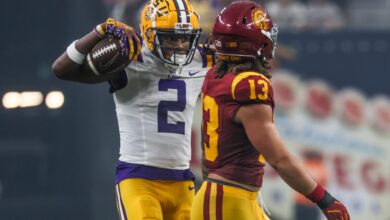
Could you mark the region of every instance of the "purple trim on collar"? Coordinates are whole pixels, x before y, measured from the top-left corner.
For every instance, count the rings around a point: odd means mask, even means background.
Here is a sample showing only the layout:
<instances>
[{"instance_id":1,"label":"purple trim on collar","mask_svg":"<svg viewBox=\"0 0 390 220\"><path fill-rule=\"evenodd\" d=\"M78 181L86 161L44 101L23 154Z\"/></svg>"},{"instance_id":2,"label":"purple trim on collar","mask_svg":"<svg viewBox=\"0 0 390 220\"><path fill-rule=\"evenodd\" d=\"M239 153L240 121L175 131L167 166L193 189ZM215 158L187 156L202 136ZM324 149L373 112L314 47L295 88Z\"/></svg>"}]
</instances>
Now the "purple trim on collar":
<instances>
[{"instance_id":1,"label":"purple trim on collar","mask_svg":"<svg viewBox=\"0 0 390 220\"><path fill-rule=\"evenodd\" d=\"M141 34L137 33L137 35L141 42L140 41L141 45L140 43L140 50L138 51L142 51L141 50L143 44L143 40L144 41ZM143 53L139 52L137 59L137 61L142 63L144 62L143 59L142 54Z\"/></svg>"},{"instance_id":2,"label":"purple trim on collar","mask_svg":"<svg viewBox=\"0 0 390 220\"><path fill-rule=\"evenodd\" d=\"M127 163L119 161L116 166L116 182L117 184L125 179L132 178L140 178L152 180L173 180L182 181L190 179L194 180L195 178L193 174L190 169L182 170L177 170L161 168L143 165L137 164Z\"/></svg>"},{"instance_id":3,"label":"purple trim on collar","mask_svg":"<svg viewBox=\"0 0 390 220\"><path fill-rule=\"evenodd\" d=\"M137 58L137 61L143 63L144 62L143 59L142 55L140 52Z\"/></svg>"}]
</instances>

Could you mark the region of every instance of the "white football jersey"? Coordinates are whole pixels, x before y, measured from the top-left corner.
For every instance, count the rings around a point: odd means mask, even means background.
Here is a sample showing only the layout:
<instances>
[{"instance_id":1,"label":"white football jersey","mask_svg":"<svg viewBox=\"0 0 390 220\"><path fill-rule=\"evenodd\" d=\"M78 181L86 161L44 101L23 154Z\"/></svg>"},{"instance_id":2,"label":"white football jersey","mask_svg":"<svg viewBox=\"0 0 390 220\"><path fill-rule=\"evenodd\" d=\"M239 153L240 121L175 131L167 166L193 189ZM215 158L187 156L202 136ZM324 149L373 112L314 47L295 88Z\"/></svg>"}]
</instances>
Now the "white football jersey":
<instances>
[{"instance_id":1,"label":"white football jersey","mask_svg":"<svg viewBox=\"0 0 390 220\"><path fill-rule=\"evenodd\" d=\"M181 170L189 168L189 162L191 158L191 131L194 109L199 96L205 75L208 69L205 65L204 57L200 50L197 50L191 63L183 67L181 73L173 77L166 67L155 60L145 46L141 49L142 62L134 61L126 68L127 78L127 83L125 87L119 90L114 92L114 98L119 126L120 138L120 161L124 162L151 166L170 169L177 169Z\"/></svg>"}]
</instances>

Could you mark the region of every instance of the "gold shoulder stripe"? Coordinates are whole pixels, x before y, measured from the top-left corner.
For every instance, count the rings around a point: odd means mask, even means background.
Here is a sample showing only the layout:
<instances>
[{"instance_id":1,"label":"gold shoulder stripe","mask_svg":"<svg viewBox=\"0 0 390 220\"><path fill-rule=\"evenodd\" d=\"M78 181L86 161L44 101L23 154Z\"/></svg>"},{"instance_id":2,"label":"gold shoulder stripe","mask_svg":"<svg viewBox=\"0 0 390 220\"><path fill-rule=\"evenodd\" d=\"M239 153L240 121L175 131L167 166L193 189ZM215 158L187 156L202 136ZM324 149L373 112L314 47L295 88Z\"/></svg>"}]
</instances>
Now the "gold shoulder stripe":
<instances>
[{"instance_id":1,"label":"gold shoulder stripe","mask_svg":"<svg viewBox=\"0 0 390 220\"><path fill-rule=\"evenodd\" d=\"M207 67L212 67L213 63L213 59L212 55L206 55L207 59Z\"/></svg>"},{"instance_id":2,"label":"gold shoulder stripe","mask_svg":"<svg viewBox=\"0 0 390 220\"><path fill-rule=\"evenodd\" d=\"M269 83L270 83L269 79L262 74L257 72L243 72L245 73L241 73L235 77L232 83L231 90L234 101L236 99L235 94L235 89L239 82L240 82L244 79L251 76L260 76L266 81Z\"/></svg>"},{"instance_id":3,"label":"gold shoulder stripe","mask_svg":"<svg viewBox=\"0 0 390 220\"><path fill-rule=\"evenodd\" d=\"M262 164L266 164L266 160L264 156L260 154L260 157L259 155L258 161Z\"/></svg>"},{"instance_id":4,"label":"gold shoulder stripe","mask_svg":"<svg viewBox=\"0 0 390 220\"><path fill-rule=\"evenodd\" d=\"M133 39L130 39L128 40L130 44L130 48L129 59L131 60L135 59L134 58L137 54L136 55L134 48L135 50L134 45L135 47Z\"/></svg>"}]
</instances>

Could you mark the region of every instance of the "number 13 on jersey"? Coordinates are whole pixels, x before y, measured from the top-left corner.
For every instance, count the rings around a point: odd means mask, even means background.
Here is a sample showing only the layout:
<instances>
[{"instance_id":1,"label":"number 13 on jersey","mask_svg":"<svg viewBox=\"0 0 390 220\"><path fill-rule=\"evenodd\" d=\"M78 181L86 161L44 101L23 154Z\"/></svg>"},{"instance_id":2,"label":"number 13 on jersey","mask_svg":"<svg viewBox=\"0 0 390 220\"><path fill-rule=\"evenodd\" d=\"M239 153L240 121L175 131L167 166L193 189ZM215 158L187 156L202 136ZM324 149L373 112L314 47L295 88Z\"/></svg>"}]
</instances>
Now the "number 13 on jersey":
<instances>
[{"instance_id":1,"label":"number 13 on jersey","mask_svg":"<svg viewBox=\"0 0 390 220\"><path fill-rule=\"evenodd\" d=\"M248 72L239 75L235 78L232 84L232 97L234 102L253 103L266 103L270 102L271 97L269 94L272 89L269 85L269 81L263 76L257 73ZM219 153L218 150L219 135L218 131L219 125L219 107L216 101L216 99L208 95L204 94L203 97L203 130L205 134L203 146L205 158L207 161L214 162L217 158Z\"/></svg>"},{"instance_id":2,"label":"number 13 on jersey","mask_svg":"<svg viewBox=\"0 0 390 220\"><path fill-rule=\"evenodd\" d=\"M204 147L205 159L209 161L214 161L218 156L218 141L219 137L217 131L219 125L218 110L218 106L214 98L213 98L209 96L205 96L203 99L203 108L204 114L208 111L209 119L206 123L205 120L203 126L206 126L207 131L208 141L204 140Z\"/></svg>"}]
</instances>

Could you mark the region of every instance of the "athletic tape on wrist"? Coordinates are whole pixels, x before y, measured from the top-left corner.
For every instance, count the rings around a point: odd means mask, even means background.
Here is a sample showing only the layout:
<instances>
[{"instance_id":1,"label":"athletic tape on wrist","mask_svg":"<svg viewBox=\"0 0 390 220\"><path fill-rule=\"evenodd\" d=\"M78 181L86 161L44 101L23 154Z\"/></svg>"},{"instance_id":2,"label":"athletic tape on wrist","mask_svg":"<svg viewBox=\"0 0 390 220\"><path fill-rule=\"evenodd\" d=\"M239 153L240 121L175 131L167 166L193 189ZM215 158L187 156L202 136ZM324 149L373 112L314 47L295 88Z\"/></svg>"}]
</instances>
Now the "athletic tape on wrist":
<instances>
[{"instance_id":1,"label":"athletic tape on wrist","mask_svg":"<svg viewBox=\"0 0 390 220\"><path fill-rule=\"evenodd\" d=\"M98 24L94 29L94 33L100 38L103 38L105 35L105 33L101 25L102 24Z\"/></svg>"},{"instance_id":2,"label":"athletic tape on wrist","mask_svg":"<svg viewBox=\"0 0 390 220\"><path fill-rule=\"evenodd\" d=\"M317 201L317 205L322 209L325 209L332 205L336 200L333 196L326 191L325 190L325 194L323 198L318 202Z\"/></svg>"},{"instance_id":3,"label":"athletic tape on wrist","mask_svg":"<svg viewBox=\"0 0 390 220\"><path fill-rule=\"evenodd\" d=\"M75 40L68 46L66 52L69 58L74 62L81 65L82 64L84 63L86 56L78 51L75 47L75 45L78 40Z\"/></svg>"},{"instance_id":4,"label":"athletic tape on wrist","mask_svg":"<svg viewBox=\"0 0 390 220\"><path fill-rule=\"evenodd\" d=\"M314 190L308 195L305 196L313 202L316 203L322 200L324 196L326 191L322 186L318 184Z\"/></svg>"}]
</instances>

